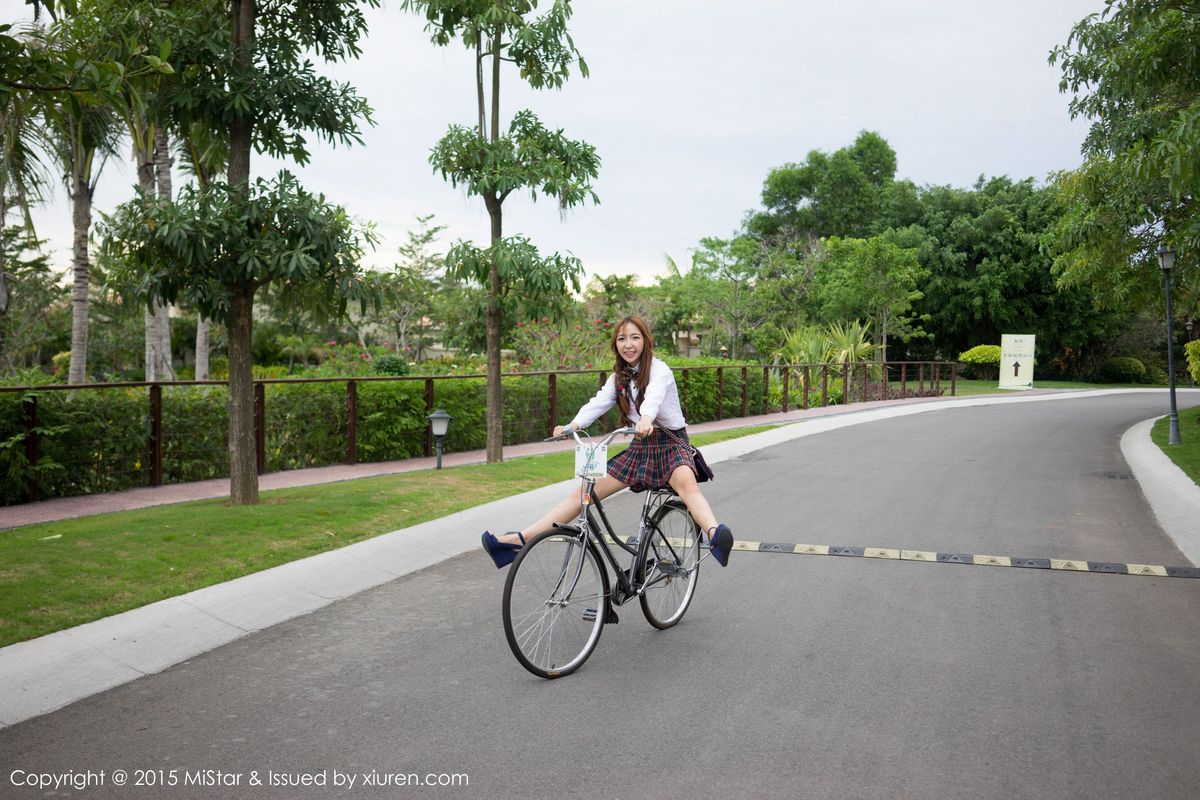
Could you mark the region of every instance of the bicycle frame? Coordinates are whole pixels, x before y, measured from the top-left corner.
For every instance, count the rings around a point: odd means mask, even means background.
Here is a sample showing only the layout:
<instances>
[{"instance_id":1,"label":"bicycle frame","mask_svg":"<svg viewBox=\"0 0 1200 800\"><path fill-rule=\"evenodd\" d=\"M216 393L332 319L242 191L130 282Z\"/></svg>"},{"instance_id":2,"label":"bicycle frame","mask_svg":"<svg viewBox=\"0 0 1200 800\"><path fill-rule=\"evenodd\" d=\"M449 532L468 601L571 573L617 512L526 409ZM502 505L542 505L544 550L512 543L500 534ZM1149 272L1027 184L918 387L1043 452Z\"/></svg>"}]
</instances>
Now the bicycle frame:
<instances>
[{"instance_id":1,"label":"bicycle frame","mask_svg":"<svg viewBox=\"0 0 1200 800\"><path fill-rule=\"evenodd\" d=\"M636 566L646 559L650 544L649 521L657 510L665 504L674 503L684 506L674 492L668 489L652 489L647 491L639 518L637 537L633 542L624 542L618 537L603 508L601 501L594 493L596 479L583 477L581 487L581 508L579 516L570 524L554 524L557 530L579 533L581 544L589 539L597 544L616 578L615 584L610 591L609 601L618 606L639 595L659 581L668 577L665 573L650 574L640 585L634 585L633 576L637 575ZM630 554L629 569L622 570L617 557L609 545L608 539ZM583 563L581 558L564 595L569 596L579 578ZM621 428L610 433L601 443L606 445L619 435L632 433L634 428ZM569 431L580 445L585 444L575 430ZM594 506L604 527L597 522L591 511ZM562 578L566 578L568 564L564 561Z\"/></svg>"}]
</instances>

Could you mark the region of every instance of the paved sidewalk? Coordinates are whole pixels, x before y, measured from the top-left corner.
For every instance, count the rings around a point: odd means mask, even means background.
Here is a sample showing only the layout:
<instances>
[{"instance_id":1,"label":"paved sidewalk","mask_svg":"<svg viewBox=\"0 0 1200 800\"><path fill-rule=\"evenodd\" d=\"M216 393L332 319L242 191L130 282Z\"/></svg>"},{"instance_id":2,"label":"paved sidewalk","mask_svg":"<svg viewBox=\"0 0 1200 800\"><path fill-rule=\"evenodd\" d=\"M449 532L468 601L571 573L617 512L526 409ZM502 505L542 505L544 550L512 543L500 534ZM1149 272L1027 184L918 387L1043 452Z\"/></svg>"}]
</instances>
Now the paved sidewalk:
<instances>
[{"instance_id":1,"label":"paved sidewalk","mask_svg":"<svg viewBox=\"0 0 1200 800\"><path fill-rule=\"evenodd\" d=\"M342 599L461 554L479 550L479 530L537 516L577 481L571 479L256 573L79 626L0 649L0 727L9 726L178 663L259 630L311 612ZM904 416L972 406L1079 399L1133 391L1119 389L939 398L853 405L748 418L694 426L693 431L748 425L805 421L704 447L707 461L716 464L785 442L850 426ZM1167 533L1193 561L1200 553L1200 487L1176 480L1182 472L1146 441L1145 428L1135 427L1121 444L1141 486L1170 481L1171 502L1165 507L1153 491L1145 493ZM96 502L81 511L57 500L36 505L57 507L60 516L181 501L200 496L223 496L222 480L207 489L173 486L107 496L120 499L101 510ZM414 461L280 473L281 485L300 485L432 466L427 458ZM462 463L482 459L481 454L461 454ZM545 452L538 444L521 452Z\"/></svg>"},{"instance_id":2,"label":"paved sidewalk","mask_svg":"<svg viewBox=\"0 0 1200 800\"><path fill-rule=\"evenodd\" d=\"M229 497L229 478L133 489L106 494L59 498L0 508L0 530L4 529L77 517L203 499ZM259 477L260 491L326 483L435 468L436 459L423 457L403 460L342 465L269 473ZM886 406L945 401L947 397L934 397L868 402L713 421L689 426L690 434L737 428L776 425ZM505 459L567 450L574 446L570 440L550 443L538 442L504 447ZM486 462L485 450L443 454L443 467L449 467ZM1024 396L1053 393L1057 390L1023 392Z\"/></svg>"}]
</instances>

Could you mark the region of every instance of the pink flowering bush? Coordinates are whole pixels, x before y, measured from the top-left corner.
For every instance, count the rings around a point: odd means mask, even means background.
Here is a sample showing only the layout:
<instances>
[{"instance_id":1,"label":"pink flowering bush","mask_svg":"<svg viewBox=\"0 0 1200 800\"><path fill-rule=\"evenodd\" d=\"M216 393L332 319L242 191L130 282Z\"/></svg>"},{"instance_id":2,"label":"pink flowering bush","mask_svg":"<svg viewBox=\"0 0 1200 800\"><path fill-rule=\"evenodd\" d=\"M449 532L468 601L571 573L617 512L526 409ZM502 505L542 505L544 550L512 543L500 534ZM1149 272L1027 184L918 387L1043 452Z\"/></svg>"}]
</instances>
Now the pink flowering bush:
<instances>
[{"instance_id":1,"label":"pink flowering bush","mask_svg":"<svg viewBox=\"0 0 1200 800\"><path fill-rule=\"evenodd\" d=\"M610 340L612 323L601 320L553 322L546 316L539 320L517 321L513 338L513 346L517 353L518 369L528 371L570 370L607 368L611 366Z\"/></svg>"}]
</instances>

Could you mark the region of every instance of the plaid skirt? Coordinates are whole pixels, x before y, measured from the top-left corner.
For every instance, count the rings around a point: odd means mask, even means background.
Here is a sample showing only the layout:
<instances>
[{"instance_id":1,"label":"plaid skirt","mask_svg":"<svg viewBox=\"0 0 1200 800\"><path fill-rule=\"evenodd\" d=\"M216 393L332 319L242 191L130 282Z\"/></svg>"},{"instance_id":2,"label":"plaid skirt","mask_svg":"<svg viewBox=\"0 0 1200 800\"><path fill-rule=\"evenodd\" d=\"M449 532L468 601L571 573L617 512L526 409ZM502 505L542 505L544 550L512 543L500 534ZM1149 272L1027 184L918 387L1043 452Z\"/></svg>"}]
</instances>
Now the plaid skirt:
<instances>
[{"instance_id":1,"label":"plaid skirt","mask_svg":"<svg viewBox=\"0 0 1200 800\"><path fill-rule=\"evenodd\" d=\"M662 431L657 429L644 439L634 438L629 447L608 461L607 474L626 484L634 492L667 487L673 471L680 466L687 466L696 474L696 468L688 449L672 440ZM682 442L689 442L685 427L671 432Z\"/></svg>"}]
</instances>

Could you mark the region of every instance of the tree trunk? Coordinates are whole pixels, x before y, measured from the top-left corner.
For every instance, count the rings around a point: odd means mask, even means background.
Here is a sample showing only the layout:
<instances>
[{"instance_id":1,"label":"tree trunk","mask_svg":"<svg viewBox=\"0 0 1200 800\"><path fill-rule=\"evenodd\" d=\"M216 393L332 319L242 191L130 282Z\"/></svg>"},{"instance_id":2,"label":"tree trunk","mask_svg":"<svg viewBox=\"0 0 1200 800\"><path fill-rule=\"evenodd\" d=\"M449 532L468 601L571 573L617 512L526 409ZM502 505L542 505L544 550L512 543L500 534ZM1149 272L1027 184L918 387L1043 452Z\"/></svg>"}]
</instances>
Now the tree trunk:
<instances>
[{"instance_id":1,"label":"tree trunk","mask_svg":"<svg viewBox=\"0 0 1200 800\"><path fill-rule=\"evenodd\" d=\"M159 304L155 301L151 301L144 310L144 380L149 381L163 380L160 370L161 363L159 325L157 312ZM134 142L133 155L137 173L139 190L143 195L148 197L153 195L155 188L154 144L149 126L144 124L136 133L140 140Z\"/></svg>"},{"instance_id":2,"label":"tree trunk","mask_svg":"<svg viewBox=\"0 0 1200 800\"><path fill-rule=\"evenodd\" d=\"M486 439L487 463L498 463L503 461L503 397L501 375L501 316L500 300L502 288L498 269L494 261L489 266L489 300L486 316L487 404L487 435ZM501 238L502 222L502 208L496 197L484 197L491 221L491 236L493 244Z\"/></svg>"},{"instance_id":3,"label":"tree trunk","mask_svg":"<svg viewBox=\"0 0 1200 800\"><path fill-rule=\"evenodd\" d=\"M194 376L195 380L209 380L209 341L210 321L202 317L198 319L195 346L195 365Z\"/></svg>"},{"instance_id":4,"label":"tree trunk","mask_svg":"<svg viewBox=\"0 0 1200 800\"><path fill-rule=\"evenodd\" d=\"M885 312L881 318L881 360L886 364L887 358L888 336L888 331L889 315Z\"/></svg>"},{"instance_id":5,"label":"tree trunk","mask_svg":"<svg viewBox=\"0 0 1200 800\"><path fill-rule=\"evenodd\" d=\"M254 285L248 281L234 286L230 304L229 337L229 422L231 501L233 505L254 504L258 502L256 427L252 370L251 334Z\"/></svg>"},{"instance_id":6,"label":"tree trunk","mask_svg":"<svg viewBox=\"0 0 1200 800\"><path fill-rule=\"evenodd\" d=\"M252 316L254 283L244 282L233 287L228 334L229 348L229 438L231 503L237 505L258 503L258 492L254 403L252 376ZM228 176L229 185L248 194L253 121L249 118L239 117L230 122ZM233 0L233 59L235 67L246 67L250 64L253 45L256 4L255 0Z\"/></svg>"},{"instance_id":7,"label":"tree trunk","mask_svg":"<svg viewBox=\"0 0 1200 800\"><path fill-rule=\"evenodd\" d=\"M157 195L160 200L170 201L173 193L171 170L173 164L168 137L164 127L160 126L156 129L154 145L154 167L157 186ZM161 380L174 380L176 376L173 368L170 319L170 307L155 300L155 312L157 327L159 365L158 372Z\"/></svg>"},{"instance_id":8,"label":"tree trunk","mask_svg":"<svg viewBox=\"0 0 1200 800\"><path fill-rule=\"evenodd\" d=\"M6 263L2 239L0 238L0 314L6 314L9 301L9 294L7 288L5 267ZM3 169L0 169L0 237L6 226L7 206L5 194L6 184ZM0 339L0 352L4 352L3 341Z\"/></svg>"},{"instance_id":9,"label":"tree trunk","mask_svg":"<svg viewBox=\"0 0 1200 800\"><path fill-rule=\"evenodd\" d=\"M487 435L486 439L487 463L498 463L503 461L503 432L502 428L503 396L501 377L501 326L502 316L500 304L503 289L497 266L493 260L489 267L489 302L486 315L487 402ZM491 46L492 64L492 92L490 136L493 143L499 140L499 109L501 28L498 24L494 30ZM491 224L491 242L493 246L502 238L502 206L498 194L484 197Z\"/></svg>"},{"instance_id":10,"label":"tree trunk","mask_svg":"<svg viewBox=\"0 0 1200 800\"><path fill-rule=\"evenodd\" d=\"M229 184L233 187L249 191L250 162L253 122L250 118L239 117L231 121L229 132L229 156L227 173ZM245 67L249 65L252 52L256 0L233 0L233 41L235 66Z\"/></svg>"},{"instance_id":11,"label":"tree trunk","mask_svg":"<svg viewBox=\"0 0 1200 800\"><path fill-rule=\"evenodd\" d=\"M91 158L91 153L76 153L77 164L73 171L70 195L73 207L73 268L74 278L72 294L72 339L68 383L76 384L85 383L87 372L88 316L89 263L88 242L91 220L91 208L92 196L86 171L77 162Z\"/></svg>"}]
</instances>

